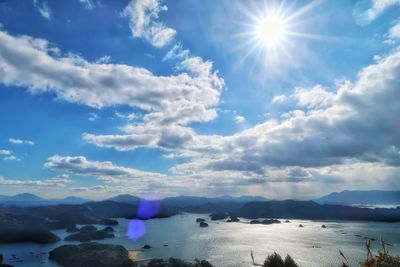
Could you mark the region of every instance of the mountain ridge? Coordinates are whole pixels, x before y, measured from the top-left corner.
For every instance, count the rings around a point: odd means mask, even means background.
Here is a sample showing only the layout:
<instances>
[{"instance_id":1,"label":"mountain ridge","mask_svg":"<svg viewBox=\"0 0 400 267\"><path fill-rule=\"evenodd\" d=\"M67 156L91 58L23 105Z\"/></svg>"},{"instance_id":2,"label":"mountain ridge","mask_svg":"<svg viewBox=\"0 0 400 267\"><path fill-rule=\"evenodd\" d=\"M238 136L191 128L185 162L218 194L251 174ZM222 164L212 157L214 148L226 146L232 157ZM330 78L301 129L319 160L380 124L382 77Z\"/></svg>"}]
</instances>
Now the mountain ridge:
<instances>
[{"instance_id":1,"label":"mountain ridge","mask_svg":"<svg viewBox=\"0 0 400 267\"><path fill-rule=\"evenodd\" d=\"M340 204L351 205L364 204L366 205L371 204L392 205L396 205L400 206L400 191L388 190L344 190L340 192L333 192L319 198L315 199L315 202L322 204Z\"/></svg>"}]
</instances>

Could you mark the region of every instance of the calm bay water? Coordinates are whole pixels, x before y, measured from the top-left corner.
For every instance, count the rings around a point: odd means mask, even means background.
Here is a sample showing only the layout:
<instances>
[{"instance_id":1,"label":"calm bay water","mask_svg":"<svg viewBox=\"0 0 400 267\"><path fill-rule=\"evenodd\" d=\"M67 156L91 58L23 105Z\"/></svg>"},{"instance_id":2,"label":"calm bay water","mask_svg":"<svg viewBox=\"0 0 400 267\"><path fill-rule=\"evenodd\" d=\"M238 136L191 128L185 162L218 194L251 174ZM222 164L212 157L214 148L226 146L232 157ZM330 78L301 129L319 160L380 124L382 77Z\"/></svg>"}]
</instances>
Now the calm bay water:
<instances>
[{"instance_id":1,"label":"calm bay water","mask_svg":"<svg viewBox=\"0 0 400 267\"><path fill-rule=\"evenodd\" d=\"M190 260L196 258L208 260L216 266L251 266L250 250L253 250L254 256L257 262L261 263L267 255L275 251L283 255L289 254L303 267L339 266L341 262L339 249L343 251L353 266L358 266L357 262L365 258L366 254L364 243L364 237L374 238L378 240L382 237L387 242L394 245L388 248L393 253L400 254L400 223L375 223L334 221L316 221L294 220L289 223L270 225L251 225L245 222L238 223L210 222L206 215L184 214L164 219L158 219L146 221L146 234L137 241L133 241L126 237L126 231L129 221L121 218L119 226L115 227L115 238L105 240L100 242L124 245L128 249L139 249L144 245L149 243L153 248L145 252L138 253L141 258L162 258L175 257ZM48 245L24 244L0 245L0 251L5 257L5 262L20 266L57 266L48 260L48 251L63 244L73 244L77 242L67 242L61 241L55 244ZM200 228L194 220L198 217L206 218L209 224L209 228ZM68 234L61 230L53 232L62 238ZM380 247L379 241L373 241L374 252ZM18 260L11 260L13 254L17 256ZM299 228L298 224L303 224L305 228ZM321 228L322 223L326 225L326 229Z\"/></svg>"}]
</instances>

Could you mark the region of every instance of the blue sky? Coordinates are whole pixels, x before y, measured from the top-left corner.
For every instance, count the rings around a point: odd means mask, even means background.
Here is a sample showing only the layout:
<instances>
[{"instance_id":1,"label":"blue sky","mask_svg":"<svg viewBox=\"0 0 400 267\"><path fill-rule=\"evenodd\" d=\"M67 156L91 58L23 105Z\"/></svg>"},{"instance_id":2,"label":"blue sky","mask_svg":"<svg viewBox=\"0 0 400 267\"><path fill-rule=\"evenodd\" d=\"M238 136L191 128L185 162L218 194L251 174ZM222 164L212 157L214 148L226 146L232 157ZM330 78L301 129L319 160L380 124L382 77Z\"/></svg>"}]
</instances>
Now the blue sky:
<instances>
[{"instance_id":1,"label":"blue sky","mask_svg":"<svg viewBox=\"0 0 400 267\"><path fill-rule=\"evenodd\" d=\"M197 195L254 194L272 198L310 198L337 190L352 189L400 189L398 181L400 158L400 126L398 121L400 89L400 2L396 0L324 1L288 1L282 6L279 1L175 1L143 0L121 1L91 0L57 1L0 1L0 195L32 192L48 198L75 195L97 199L121 193L162 196L182 194ZM265 28L278 35L277 41L266 38ZM263 26L271 18L276 19L279 25Z\"/></svg>"}]
</instances>

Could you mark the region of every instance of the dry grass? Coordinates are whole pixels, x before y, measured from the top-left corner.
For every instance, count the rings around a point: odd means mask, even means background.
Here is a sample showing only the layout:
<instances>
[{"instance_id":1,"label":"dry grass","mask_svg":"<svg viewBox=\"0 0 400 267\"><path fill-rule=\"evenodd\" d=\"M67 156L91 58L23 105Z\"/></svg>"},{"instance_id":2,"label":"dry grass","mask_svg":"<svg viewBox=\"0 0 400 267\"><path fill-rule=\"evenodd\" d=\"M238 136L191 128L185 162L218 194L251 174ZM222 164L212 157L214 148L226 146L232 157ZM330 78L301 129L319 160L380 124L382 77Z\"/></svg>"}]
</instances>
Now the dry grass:
<instances>
[{"instance_id":1,"label":"dry grass","mask_svg":"<svg viewBox=\"0 0 400 267\"><path fill-rule=\"evenodd\" d=\"M369 240L366 240L367 258L364 262L360 263L360 266L365 267L400 267L400 256L394 256L389 253L386 247L386 243L381 239L382 251L379 251L377 255L373 255L372 251L371 250L371 240L367 239ZM340 255L341 255L345 262L343 262L342 267L350 267L350 266L347 259L343 253L339 250Z\"/></svg>"}]
</instances>

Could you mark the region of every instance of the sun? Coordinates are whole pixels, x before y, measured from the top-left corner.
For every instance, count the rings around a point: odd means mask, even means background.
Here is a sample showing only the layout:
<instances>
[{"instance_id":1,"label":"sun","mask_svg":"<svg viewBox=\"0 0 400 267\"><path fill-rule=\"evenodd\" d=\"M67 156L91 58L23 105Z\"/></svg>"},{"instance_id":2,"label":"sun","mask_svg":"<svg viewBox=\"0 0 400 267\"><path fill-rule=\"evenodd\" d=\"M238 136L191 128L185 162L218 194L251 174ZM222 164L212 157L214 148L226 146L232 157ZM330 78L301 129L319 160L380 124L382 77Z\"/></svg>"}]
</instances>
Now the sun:
<instances>
[{"instance_id":1,"label":"sun","mask_svg":"<svg viewBox=\"0 0 400 267\"><path fill-rule=\"evenodd\" d=\"M287 26L283 17L282 17L277 14L271 13L266 15L258 21L256 28L256 36L259 42L267 48L274 48L278 46L282 42L286 35L286 30Z\"/></svg>"},{"instance_id":2,"label":"sun","mask_svg":"<svg viewBox=\"0 0 400 267\"><path fill-rule=\"evenodd\" d=\"M251 2L254 4L239 4L243 17L235 22L238 26L237 33L233 36L238 39L234 44L236 49L245 51L240 54L239 65L249 59L254 59L254 66L259 62L268 67L274 65L282 63L288 65L296 66L298 62L297 58L304 55L298 52L299 47L305 48L308 43L303 40L328 41L333 40L332 36L318 34L311 32L307 32L313 17L308 15L313 9L323 2L323 0L310 1L304 5L296 1L274 0L261 0Z\"/></svg>"}]
</instances>

